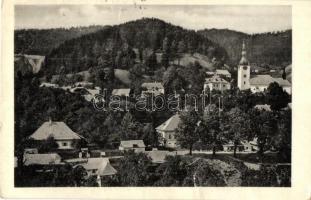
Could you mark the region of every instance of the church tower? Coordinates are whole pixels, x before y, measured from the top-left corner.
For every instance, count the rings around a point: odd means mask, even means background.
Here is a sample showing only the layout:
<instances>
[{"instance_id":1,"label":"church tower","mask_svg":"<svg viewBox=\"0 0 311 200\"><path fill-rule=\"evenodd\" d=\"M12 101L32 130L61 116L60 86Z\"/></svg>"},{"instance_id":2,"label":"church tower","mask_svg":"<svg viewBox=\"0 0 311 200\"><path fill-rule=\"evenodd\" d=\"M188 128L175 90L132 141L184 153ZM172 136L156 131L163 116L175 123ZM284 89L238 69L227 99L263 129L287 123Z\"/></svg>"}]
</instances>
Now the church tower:
<instances>
[{"instance_id":1,"label":"church tower","mask_svg":"<svg viewBox=\"0 0 311 200\"><path fill-rule=\"evenodd\" d=\"M246 50L245 43L243 40L242 51L242 55L241 59L239 63L238 70L238 81L237 79L238 88L241 90L246 90L250 88L250 66L248 61L246 57Z\"/></svg>"}]
</instances>

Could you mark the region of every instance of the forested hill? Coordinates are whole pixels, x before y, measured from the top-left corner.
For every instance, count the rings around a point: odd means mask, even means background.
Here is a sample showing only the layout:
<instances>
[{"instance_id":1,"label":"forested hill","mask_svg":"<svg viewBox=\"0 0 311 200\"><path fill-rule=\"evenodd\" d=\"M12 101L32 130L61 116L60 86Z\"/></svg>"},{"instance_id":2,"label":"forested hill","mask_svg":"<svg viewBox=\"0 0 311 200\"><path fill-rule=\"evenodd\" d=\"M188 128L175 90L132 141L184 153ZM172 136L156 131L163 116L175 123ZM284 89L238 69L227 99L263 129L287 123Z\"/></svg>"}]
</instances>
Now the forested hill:
<instances>
[{"instance_id":1,"label":"forested hill","mask_svg":"<svg viewBox=\"0 0 311 200\"><path fill-rule=\"evenodd\" d=\"M54 48L58 47L62 43L67 40L78 37L85 34L91 33L103 28L103 26L89 26L87 27L75 27L69 28L39 29L25 29L15 30L14 34L15 40L15 44L14 42L15 47L14 52L17 54L21 53L24 54L47 55Z\"/></svg>"},{"instance_id":2,"label":"forested hill","mask_svg":"<svg viewBox=\"0 0 311 200\"><path fill-rule=\"evenodd\" d=\"M282 65L286 66L287 64L291 63L292 56L292 31L290 30L283 31L277 32L272 32L257 34L248 34L240 32L230 30L226 29L206 29L197 32L214 42L218 44L226 50L230 59L229 64L236 65L241 57L241 51L242 41L245 40L246 44L249 61L252 63L260 64L277 65L279 66Z\"/></svg>"},{"instance_id":3,"label":"forested hill","mask_svg":"<svg viewBox=\"0 0 311 200\"><path fill-rule=\"evenodd\" d=\"M130 69L138 59L142 63L147 63L149 58L155 56L155 54L160 55L162 60L172 60L183 53L200 53L208 56L211 61L214 57L219 60L225 60L227 57L225 50L210 40L192 30L187 30L154 18L144 18L139 20L133 21L110 27L66 41L56 48L52 50L46 59L46 68L49 73L55 74L60 67L64 66L66 73L76 72L90 69L95 66L111 66L115 68L126 69ZM161 67L160 62L150 71L154 71Z\"/></svg>"}]
</instances>

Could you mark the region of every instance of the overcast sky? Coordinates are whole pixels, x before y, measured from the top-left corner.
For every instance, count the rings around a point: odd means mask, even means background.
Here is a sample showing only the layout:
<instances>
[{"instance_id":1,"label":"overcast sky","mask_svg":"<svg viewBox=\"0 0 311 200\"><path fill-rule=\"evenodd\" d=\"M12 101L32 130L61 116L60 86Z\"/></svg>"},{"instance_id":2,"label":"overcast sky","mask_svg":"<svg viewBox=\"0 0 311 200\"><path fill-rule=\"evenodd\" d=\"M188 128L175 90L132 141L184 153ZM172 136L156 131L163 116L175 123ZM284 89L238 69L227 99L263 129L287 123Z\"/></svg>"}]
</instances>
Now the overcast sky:
<instances>
[{"instance_id":1,"label":"overcast sky","mask_svg":"<svg viewBox=\"0 0 311 200\"><path fill-rule=\"evenodd\" d=\"M197 30L207 28L225 28L250 33L257 33L289 29L291 28L291 6L218 6L205 5L197 6L188 6L174 5L170 6L150 5L138 6L140 5L131 5L50 5L21 5L15 6L15 29L28 28L38 28L43 29L47 28L80 26L97 25L113 25L145 17L155 17L171 23L189 29L193 29Z\"/></svg>"}]
</instances>

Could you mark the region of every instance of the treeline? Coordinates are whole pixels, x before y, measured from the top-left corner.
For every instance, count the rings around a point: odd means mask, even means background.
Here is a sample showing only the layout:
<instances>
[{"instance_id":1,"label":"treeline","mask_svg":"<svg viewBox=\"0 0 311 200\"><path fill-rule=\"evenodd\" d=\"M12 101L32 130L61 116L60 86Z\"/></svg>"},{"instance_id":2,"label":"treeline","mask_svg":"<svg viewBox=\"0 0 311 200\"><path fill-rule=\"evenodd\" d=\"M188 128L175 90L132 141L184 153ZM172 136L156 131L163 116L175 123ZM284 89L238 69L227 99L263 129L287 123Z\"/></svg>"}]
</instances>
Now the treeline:
<instances>
[{"instance_id":1,"label":"treeline","mask_svg":"<svg viewBox=\"0 0 311 200\"><path fill-rule=\"evenodd\" d=\"M94 67L104 65L104 67L111 67L115 68L128 69L132 68L135 62L141 62L148 63L160 54L165 63L160 63L167 66L167 62L178 57L181 53L192 53L197 52L206 55L211 59L214 57L224 61L227 57L225 50L206 38L198 34L194 31L181 28L157 19L149 18L142 18L144 19L129 22L119 25L106 28L93 33L84 35L80 37L65 41L58 47L52 50L46 59L46 69L49 74L55 74L61 66L65 66L66 72L70 73L85 70ZM153 72L162 65L156 65L148 64Z\"/></svg>"},{"instance_id":2,"label":"treeline","mask_svg":"<svg viewBox=\"0 0 311 200\"><path fill-rule=\"evenodd\" d=\"M248 34L240 32L230 30L226 29L206 29L197 32L214 42L218 44L225 49L229 56L230 60L229 64L236 65L239 61L241 57L241 51L243 39L245 41L247 50L247 56L250 62L259 65L275 65L279 66L281 65L285 66L292 62L292 30L281 31L275 32L271 32L256 34Z\"/></svg>"},{"instance_id":3,"label":"treeline","mask_svg":"<svg viewBox=\"0 0 311 200\"><path fill-rule=\"evenodd\" d=\"M89 26L87 27L79 27L65 28L43 29L22 29L14 31L14 53L18 54L19 53L25 54L46 55L54 48L58 47L62 43L67 40L78 37L82 35L94 32L105 27L101 26Z\"/></svg>"}]
</instances>

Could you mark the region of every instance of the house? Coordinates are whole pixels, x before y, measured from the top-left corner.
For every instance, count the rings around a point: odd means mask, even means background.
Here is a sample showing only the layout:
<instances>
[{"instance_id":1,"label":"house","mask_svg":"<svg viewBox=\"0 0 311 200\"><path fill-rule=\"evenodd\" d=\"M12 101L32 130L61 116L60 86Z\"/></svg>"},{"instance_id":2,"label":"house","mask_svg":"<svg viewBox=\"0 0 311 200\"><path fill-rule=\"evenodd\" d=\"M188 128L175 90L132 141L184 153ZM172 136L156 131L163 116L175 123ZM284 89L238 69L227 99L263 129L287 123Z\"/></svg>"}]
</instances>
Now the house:
<instances>
[{"instance_id":1,"label":"house","mask_svg":"<svg viewBox=\"0 0 311 200\"><path fill-rule=\"evenodd\" d=\"M75 93L81 94L85 99L85 100L90 102L91 100L92 102L92 98L93 100L95 96L100 94L100 88L98 87L93 88L95 89L89 89L84 87L78 86L80 87L75 87L70 89L70 92Z\"/></svg>"},{"instance_id":2,"label":"house","mask_svg":"<svg viewBox=\"0 0 311 200\"><path fill-rule=\"evenodd\" d=\"M226 152L233 152L235 147L234 143L231 141L228 143L223 145L223 150ZM240 151L244 151L244 146L242 144L238 144L237 147L236 151L238 152Z\"/></svg>"},{"instance_id":3,"label":"house","mask_svg":"<svg viewBox=\"0 0 311 200\"><path fill-rule=\"evenodd\" d=\"M143 88L142 94L143 96L149 94L154 94L152 95L157 96L163 94L164 94L164 88L162 84L163 83L157 82L146 82L148 83L143 83L141 86L142 90Z\"/></svg>"},{"instance_id":4,"label":"house","mask_svg":"<svg viewBox=\"0 0 311 200\"><path fill-rule=\"evenodd\" d=\"M268 74L260 75L256 75L253 77L251 77L251 67L246 57L246 51L245 44L243 41L242 50L242 57L239 63L238 70L238 77L237 84L239 89L242 90L246 90L250 89L253 93L265 91L269 86L271 83L275 82L279 84L283 89L285 91L289 94L291 94L291 84L288 80L280 78L274 78L270 75Z\"/></svg>"},{"instance_id":5,"label":"house","mask_svg":"<svg viewBox=\"0 0 311 200\"><path fill-rule=\"evenodd\" d=\"M46 87L55 88L59 88L59 85L57 84L50 83L46 82L42 82L39 87Z\"/></svg>"},{"instance_id":6,"label":"house","mask_svg":"<svg viewBox=\"0 0 311 200\"><path fill-rule=\"evenodd\" d=\"M87 87L92 87L95 85L91 82L83 81L79 82L77 82L73 85L76 87L84 87L89 88Z\"/></svg>"},{"instance_id":7,"label":"house","mask_svg":"<svg viewBox=\"0 0 311 200\"><path fill-rule=\"evenodd\" d=\"M262 111L271 111L271 106L267 104L259 105L260 104L256 105L255 104L254 108L259 110Z\"/></svg>"},{"instance_id":8,"label":"house","mask_svg":"<svg viewBox=\"0 0 311 200\"><path fill-rule=\"evenodd\" d=\"M231 87L230 83L224 79L218 76L219 75L214 75L214 76L210 78L206 78L205 80L204 87L204 91L207 91L208 87L210 91L215 90L223 91L225 90L229 90Z\"/></svg>"},{"instance_id":9,"label":"house","mask_svg":"<svg viewBox=\"0 0 311 200\"><path fill-rule=\"evenodd\" d=\"M112 91L112 95L115 96L122 96L129 97L130 95L130 89L128 88L125 88L121 89L115 89Z\"/></svg>"},{"instance_id":10,"label":"house","mask_svg":"<svg viewBox=\"0 0 311 200\"><path fill-rule=\"evenodd\" d=\"M176 130L180 122L180 118L179 114L176 114L174 115L162 124L160 126L156 127L156 131L161 135L161 140L160 142L163 146L172 148L176 148L177 146L177 142L175 137L176 133Z\"/></svg>"},{"instance_id":11,"label":"house","mask_svg":"<svg viewBox=\"0 0 311 200\"><path fill-rule=\"evenodd\" d=\"M143 152L145 151L145 147L146 147L143 141L144 140L124 140L120 142L119 150L123 151L134 150L136 152Z\"/></svg>"},{"instance_id":12,"label":"house","mask_svg":"<svg viewBox=\"0 0 311 200\"><path fill-rule=\"evenodd\" d=\"M49 122L44 122L29 138L33 139L36 141L42 141L46 140L51 137L53 137L55 141L58 145L58 149L62 149L66 150L71 149L75 149L75 144L76 144L82 140L80 139L84 139L83 137L74 132L63 122L55 122L51 120L47 121Z\"/></svg>"},{"instance_id":13,"label":"house","mask_svg":"<svg viewBox=\"0 0 311 200\"><path fill-rule=\"evenodd\" d=\"M222 69L216 69L215 75L227 77L225 78L231 78L231 74L228 70Z\"/></svg>"},{"instance_id":14,"label":"house","mask_svg":"<svg viewBox=\"0 0 311 200\"><path fill-rule=\"evenodd\" d=\"M176 155L176 152L165 151L161 151L155 150L157 151L148 151L144 152L151 158L152 163L157 164L161 164L165 162L166 155L167 156L172 156Z\"/></svg>"},{"instance_id":15,"label":"house","mask_svg":"<svg viewBox=\"0 0 311 200\"><path fill-rule=\"evenodd\" d=\"M95 176L93 175L100 176L106 176L115 175L117 172L111 165L108 158L88 158L86 163L81 164L82 167L85 168L89 176Z\"/></svg>"},{"instance_id":16,"label":"house","mask_svg":"<svg viewBox=\"0 0 311 200\"><path fill-rule=\"evenodd\" d=\"M36 165L55 165L62 164L61 161L61 157L56 153L49 153L45 154L24 154L23 159L24 157L24 164L25 166Z\"/></svg>"},{"instance_id":17,"label":"house","mask_svg":"<svg viewBox=\"0 0 311 200\"><path fill-rule=\"evenodd\" d=\"M112 167L110 163L108 158L104 158L100 157L99 158L95 158L79 159L74 159L66 160L65 162L74 164L75 163L74 167L81 166L86 170L89 177L92 176L99 176L103 177L104 176L108 176L115 175L117 172L117 170Z\"/></svg>"}]
</instances>

